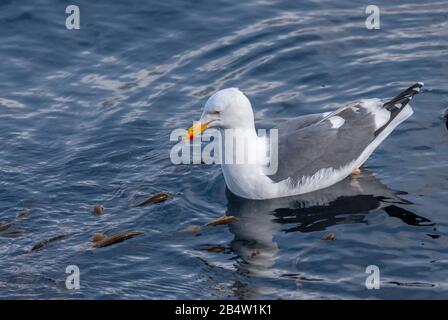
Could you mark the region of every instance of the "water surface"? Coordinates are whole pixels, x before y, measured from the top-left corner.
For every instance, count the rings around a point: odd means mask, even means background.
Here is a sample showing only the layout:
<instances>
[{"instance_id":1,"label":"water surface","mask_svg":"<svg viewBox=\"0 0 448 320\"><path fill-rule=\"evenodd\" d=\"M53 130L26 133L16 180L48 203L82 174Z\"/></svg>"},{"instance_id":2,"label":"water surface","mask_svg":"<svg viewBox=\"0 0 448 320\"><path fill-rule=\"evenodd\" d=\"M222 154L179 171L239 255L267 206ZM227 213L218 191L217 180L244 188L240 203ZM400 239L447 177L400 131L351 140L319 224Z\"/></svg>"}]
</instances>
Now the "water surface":
<instances>
[{"instance_id":1,"label":"water surface","mask_svg":"<svg viewBox=\"0 0 448 320\"><path fill-rule=\"evenodd\" d=\"M65 3L49 0L0 2L0 147L0 220L5 224L15 221L14 226L0 227L0 298L167 299L233 299L378 298L383 299L448 298L448 241L448 130L441 116L448 105L448 7L445 1L376 1L381 10L381 30L366 30L365 1L194 1L77 1L81 11L81 30L65 29ZM169 160L171 130L187 127L199 117L207 97L220 88L238 87L251 98L258 126L272 126L292 116L327 111L362 98L390 98L417 81L425 81L425 90L413 100L415 115L397 129L369 159L362 174L326 190L304 196L268 201L245 201L228 193L219 166L175 166ZM94 233L112 234L124 231L144 231L145 235L105 248L92 248L91 238ZM231 224L188 233L177 230L207 223L225 213L239 218ZM129 202L142 200L162 190L174 195L166 202L142 208L129 207ZM81 289L73 291L65 289L66 266L77 265L81 272ZM366 266L377 265L381 271L381 290L366 290ZM63 235L37 251L28 252L38 242ZM106 207L103 216L93 215L90 210L96 203ZM332 232L336 238L332 241L320 240ZM17 214L27 207L28 214L16 219Z\"/></svg>"}]
</instances>

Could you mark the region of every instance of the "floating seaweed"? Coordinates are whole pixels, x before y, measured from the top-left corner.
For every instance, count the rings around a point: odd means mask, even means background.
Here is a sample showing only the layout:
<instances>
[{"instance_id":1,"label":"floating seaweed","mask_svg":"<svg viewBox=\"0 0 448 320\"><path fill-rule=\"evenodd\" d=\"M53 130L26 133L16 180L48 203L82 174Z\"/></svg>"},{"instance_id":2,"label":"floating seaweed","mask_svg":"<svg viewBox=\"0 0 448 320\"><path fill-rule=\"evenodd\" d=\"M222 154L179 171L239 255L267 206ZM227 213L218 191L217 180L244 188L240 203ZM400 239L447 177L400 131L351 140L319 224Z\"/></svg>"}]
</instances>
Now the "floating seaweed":
<instances>
[{"instance_id":1,"label":"floating seaweed","mask_svg":"<svg viewBox=\"0 0 448 320\"><path fill-rule=\"evenodd\" d=\"M105 209L104 208L102 205L97 205L93 206L91 210L93 214L97 215L101 215L103 214Z\"/></svg>"},{"instance_id":2,"label":"floating seaweed","mask_svg":"<svg viewBox=\"0 0 448 320\"><path fill-rule=\"evenodd\" d=\"M96 243L104 239L105 237L104 235L99 233L95 233L92 237L92 242Z\"/></svg>"},{"instance_id":3,"label":"floating seaweed","mask_svg":"<svg viewBox=\"0 0 448 320\"><path fill-rule=\"evenodd\" d=\"M49 244L56 241L63 239L67 236L65 235L59 235L45 240L43 240L37 243L31 248L30 252L42 249L43 248Z\"/></svg>"},{"instance_id":4,"label":"floating seaweed","mask_svg":"<svg viewBox=\"0 0 448 320\"><path fill-rule=\"evenodd\" d=\"M24 234L24 230L15 228L14 226L18 221L24 217L29 213L29 209L25 208L24 208L17 213L16 217L12 222L8 223L6 223L0 222L0 236L3 237L18 237Z\"/></svg>"},{"instance_id":5,"label":"floating seaweed","mask_svg":"<svg viewBox=\"0 0 448 320\"><path fill-rule=\"evenodd\" d=\"M321 239L325 241L330 241L335 239L335 234L333 233L331 233L327 235L323 238Z\"/></svg>"},{"instance_id":6,"label":"floating seaweed","mask_svg":"<svg viewBox=\"0 0 448 320\"><path fill-rule=\"evenodd\" d=\"M178 230L177 231L177 232L182 233L194 233L198 232L202 230L202 227L198 225L194 225Z\"/></svg>"},{"instance_id":7,"label":"floating seaweed","mask_svg":"<svg viewBox=\"0 0 448 320\"><path fill-rule=\"evenodd\" d=\"M163 202L169 199L170 198L170 194L166 192L160 192L150 197L146 200L135 206L138 207L145 207L151 204L153 204Z\"/></svg>"},{"instance_id":8,"label":"floating seaweed","mask_svg":"<svg viewBox=\"0 0 448 320\"><path fill-rule=\"evenodd\" d=\"M208 223L206 226L216 226L226 224L228 224L238 219L235 218L237 217L232 216L228 216L225 214Z\"/></svg>"},{"instance_id":9,"label":"floating seaweed","mask_svg":"<svg viewBox=\"0 0 448 320\"><path fill-rule=\"evenodd\" d=\"M24 208L17 213L16 217L12 222L8 223L4 223L0 221L0 232L6 231L6 230L11 228L16 223L21 219L26 216L29 212L29 209L25 208ZM5 235L3 232L2 235ZM17 230L19 229L14 229ZM23 234L23 231L22 232Z\"/></svg>"},{"instance_id":10,"label":"floating seaweed","mask_svg":"<svg viewBox=\"0 0 448 320\"><path fill-rule=\"evenodd\" d=\"M99 248L109 246L129 239L137 236L144 235L144 232L123 232L118 234L108 237L101 234L94 234L92 240L94 243L94 247Z\"/></svg>"},{"instance_id":11,"label":"floating seaweed","mask_svg":"<svg viewBox=\"0 0 448 320\"><path fill-rule=\"evenodd\" d=\"M0 231L4 231L10 228L13 224L14 223L4 223L0 222Z\"/></svg>"},{"instance_id":12,"label":"floating seaweed","mask_svg":"<svg viewBox=\"0 0 448 320\"><path fill-rule=\"evenodd\" d=\"M21 219L28 215L30 211L28 208L24 208L22 209L17 213L16 218L17 219Z\"/></svg>"},{"instance_id":13,"label":"floating seaweed","mask_svg":"<svg viewBox=\"0 0 448 320\"><path fill-rule=\"evenodd\" d=\"M21 229L11 228L4 231L1 231L0 234L1 237L18 237L24 234L25 231Z\"/></svg>"}]
</instances>

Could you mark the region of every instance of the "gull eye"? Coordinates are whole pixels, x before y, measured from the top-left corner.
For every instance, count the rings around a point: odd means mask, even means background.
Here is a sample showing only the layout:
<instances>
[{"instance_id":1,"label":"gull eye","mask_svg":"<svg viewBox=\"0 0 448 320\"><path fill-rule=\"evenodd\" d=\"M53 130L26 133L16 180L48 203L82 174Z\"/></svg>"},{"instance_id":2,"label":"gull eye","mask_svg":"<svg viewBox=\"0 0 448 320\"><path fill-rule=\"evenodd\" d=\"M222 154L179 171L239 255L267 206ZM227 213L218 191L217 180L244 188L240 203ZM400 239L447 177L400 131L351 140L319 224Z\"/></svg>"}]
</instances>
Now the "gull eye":
<instances>
[{"instance_id":1,"label":"gull eye","mask_svg":"<svg viewBox=\"0 0 448 320\"><path fill-rule=\"evenodd\" d=\"M221 111L215 110L211 113L215 115L220 115L221 113Z\"/></svg>"}]
</instances>

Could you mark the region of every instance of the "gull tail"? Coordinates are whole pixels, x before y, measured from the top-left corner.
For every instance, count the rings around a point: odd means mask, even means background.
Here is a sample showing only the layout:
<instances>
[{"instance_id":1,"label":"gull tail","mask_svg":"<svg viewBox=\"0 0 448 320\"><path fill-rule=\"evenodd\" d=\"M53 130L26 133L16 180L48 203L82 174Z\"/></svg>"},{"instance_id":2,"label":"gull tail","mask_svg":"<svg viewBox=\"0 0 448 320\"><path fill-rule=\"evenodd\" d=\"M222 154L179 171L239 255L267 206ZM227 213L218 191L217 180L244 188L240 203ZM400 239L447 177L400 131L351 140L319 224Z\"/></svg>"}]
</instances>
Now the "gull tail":
<instances>
[{"instance_id":1,"label":"gull tail","mask_svg":"<svg viewBox=\"0 0 448 320\"><path fill-rule=\"evenodd\" d=\"M408 104L411 99L412 99L414 95L419 93L424 84L423 82L418 82L401 93L389 101L384 104L384 107L388 110L392 112L397 111L396 109L401 109Z\"/></svg>"}]
</instances>

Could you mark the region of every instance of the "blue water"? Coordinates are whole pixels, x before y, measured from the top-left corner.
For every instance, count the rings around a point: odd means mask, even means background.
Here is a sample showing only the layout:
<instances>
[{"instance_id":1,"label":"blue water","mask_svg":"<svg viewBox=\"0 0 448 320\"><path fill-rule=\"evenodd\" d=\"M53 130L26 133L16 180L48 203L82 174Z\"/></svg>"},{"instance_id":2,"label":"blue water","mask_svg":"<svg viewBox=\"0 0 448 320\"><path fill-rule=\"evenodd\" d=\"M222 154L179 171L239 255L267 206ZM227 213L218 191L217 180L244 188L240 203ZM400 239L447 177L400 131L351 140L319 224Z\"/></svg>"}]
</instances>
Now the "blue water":
<instances>
[{"instance_id":1,"label":"blue water","mask_svg":"<svg viewBox=\"0 0 448 320\"><path fill-rule=\"evenodd\" d=\"M448 105L448 4L444 1L375 1L381 10L381 30L367 30L364 23L368 1L142 1L75 1L81 12L81 30L66 30L65 2L46 0L35 1L1 0L0 5L0 219L6 226L0 227L0 298L45 299L49 298L116 299L166 298L201 299L239 299L372 298L377 299L448 298L448 132L442 116ZM210 94L225 87L237 86L251 99L259 126L271 126L292 116L325 111L361 98L389 98L418 81L425 81L425 90L413 100L415 115L397 129L370 158L360 176L346 180L329 189L301 197L258 202L238 199L227 192L219 166L173 165L169 158L171 130L187 127L200 116L203 105ZM146 235L104 248L93 248L91 238L94 233L114 234L124 231L143 231ZM164 190L173 195L168 201L138 209L129 205ZM68 290L65 285L67 265L77 265L80 270L80 290ZM238 217L229 225L178 232L195 225L203 226L224 213ZM381 289L366 290L367 265L379 266ZM63 235L35 252L30 250L36 243ZM91 208L97 204L105 206L104 215L92 215ZM334 241L320 240L334 232Z\"/></svg>"}]
</instances>

